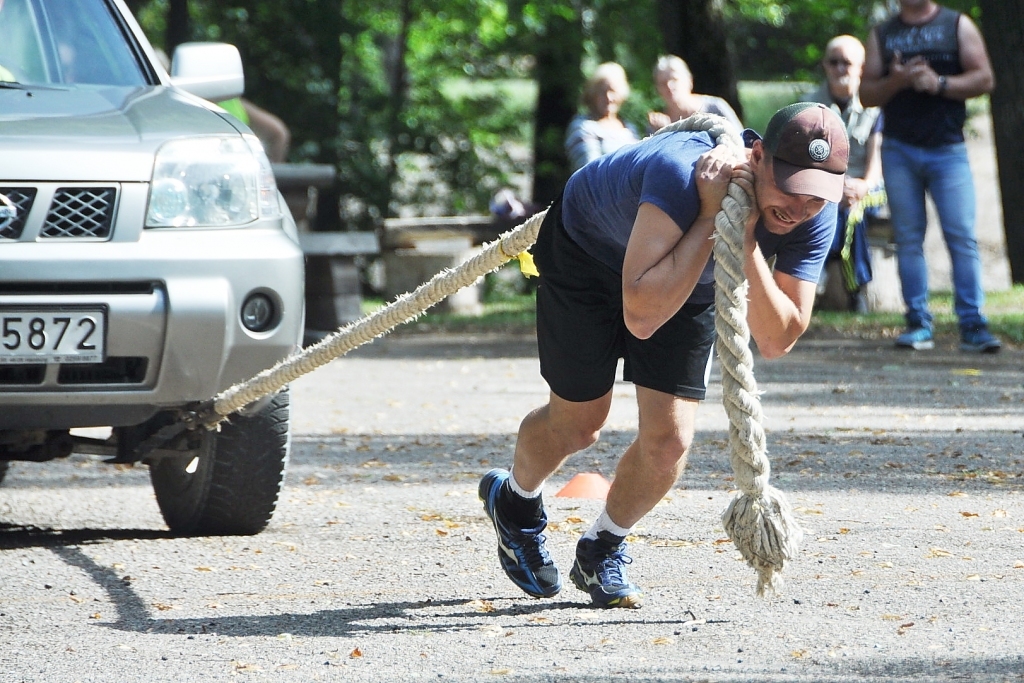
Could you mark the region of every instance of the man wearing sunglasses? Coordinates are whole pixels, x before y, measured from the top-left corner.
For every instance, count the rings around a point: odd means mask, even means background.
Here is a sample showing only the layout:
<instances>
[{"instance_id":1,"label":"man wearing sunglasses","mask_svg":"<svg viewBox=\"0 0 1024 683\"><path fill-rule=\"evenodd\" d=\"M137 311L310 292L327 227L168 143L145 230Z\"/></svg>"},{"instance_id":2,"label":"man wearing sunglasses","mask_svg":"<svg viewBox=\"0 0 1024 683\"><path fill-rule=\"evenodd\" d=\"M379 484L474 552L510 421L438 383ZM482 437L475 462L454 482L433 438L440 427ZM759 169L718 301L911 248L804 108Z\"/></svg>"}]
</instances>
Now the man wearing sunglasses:
<instances>
[{"instance_id":1,"label":"man wearing sunglasses","mask_svg":"<svg viewBox=\"0 0 1024 683\"><path fill-rule=\"evenodd\" d=\"M859 91L865 59L865 48L858 39L849 34L833 37L826 45L822 64L826 78L819 88L806 96L803 100L827 105L843 120L849 140L850 155L843 196L839 204L838 224L827 260L840 262L839 273L848 296L849 309L856 312L867 312L865 286L872 278L867 229L867 218L876 214L885 202L880 151L881 139L881 110L876 107L864 107L860 100ZM823 271L823 279L829 270Z\"/></svg>"}]
</instances>

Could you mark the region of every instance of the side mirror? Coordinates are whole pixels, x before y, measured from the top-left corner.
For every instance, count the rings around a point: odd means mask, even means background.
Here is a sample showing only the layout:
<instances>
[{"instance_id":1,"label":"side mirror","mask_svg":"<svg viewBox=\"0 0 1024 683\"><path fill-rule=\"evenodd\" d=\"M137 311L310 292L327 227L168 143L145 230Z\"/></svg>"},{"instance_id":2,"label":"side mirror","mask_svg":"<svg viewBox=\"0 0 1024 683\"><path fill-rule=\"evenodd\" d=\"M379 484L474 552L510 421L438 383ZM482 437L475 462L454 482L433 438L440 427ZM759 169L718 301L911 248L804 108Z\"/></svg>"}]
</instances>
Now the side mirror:
<instances>
[{"instance_id":1,"label":"side mirror","mask_svg":"<svg viewBox=\"0 0 1024 683\"><path fill-rule=\"evenodd\" d=\"M193 42L180 44L176 49L171 62L170 75L172 84L192 94L214 102L224 101L241 95L244 91L244 76L240 53L234 45L224 43L202 42Z\"/></svg>"}]
</instances>

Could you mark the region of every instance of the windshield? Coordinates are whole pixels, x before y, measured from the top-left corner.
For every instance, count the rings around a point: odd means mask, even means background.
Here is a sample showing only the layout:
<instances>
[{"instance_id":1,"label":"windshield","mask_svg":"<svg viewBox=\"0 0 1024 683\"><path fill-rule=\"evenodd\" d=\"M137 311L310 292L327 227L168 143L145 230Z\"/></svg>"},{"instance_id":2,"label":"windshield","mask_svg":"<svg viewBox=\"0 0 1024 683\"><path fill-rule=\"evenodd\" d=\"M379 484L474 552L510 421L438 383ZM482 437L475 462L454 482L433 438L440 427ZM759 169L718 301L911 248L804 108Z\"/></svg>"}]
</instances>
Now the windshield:
<instances>
[{"instance_id":1,"label":"windshield","mask_svg":"<svg viewBox=\"0 0 1024 683\"><path fill-rule=\"evenodd\" d=\"M0 0L0 80L32 85L79 84L125 86L140 86L148 84L129 40L126 29L122 30L119 19L112 14L115 10L104 0Z\"/></svg>"}]
</instances>

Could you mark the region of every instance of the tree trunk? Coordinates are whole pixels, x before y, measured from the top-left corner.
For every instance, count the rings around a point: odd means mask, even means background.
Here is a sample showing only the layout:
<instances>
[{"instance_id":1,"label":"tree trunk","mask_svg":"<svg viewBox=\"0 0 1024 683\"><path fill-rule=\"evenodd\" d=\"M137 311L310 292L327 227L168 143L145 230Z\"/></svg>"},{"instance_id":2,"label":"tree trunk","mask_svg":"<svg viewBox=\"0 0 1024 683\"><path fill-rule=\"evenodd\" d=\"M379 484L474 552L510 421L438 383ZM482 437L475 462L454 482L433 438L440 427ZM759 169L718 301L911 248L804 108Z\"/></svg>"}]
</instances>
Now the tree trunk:
<instances>
[{"instance_id":1,"label":"tree trunk","mask_svg":"<svg viewBox=\"0 0 1024 683\"><path fill-rule=\"evenodd\" d=\"M534 177L532 201L545 206L557 197L569 176L569 167L564 147L565 130L577 111L582 80L580 69L582 53L582 27L578 18L568 19L553 16L544 35L539 38L535 52L536 65L535 74L538 86L538 97L535 118L534 143Z\"/></svg>"},{"instance_id":2,"label":"tree trunk","mask_svg":"<svg viewBox=\"0 0 1024 683\"><path fill-rule=\"evenodd\" d=\"M1024 283L1024 192L1024 166L1021 162L1024 157L1024 82L1020 79L1024 71L1024 0L980 0L982 12L981 25L995 73L996 87L990 98L1003 211L1003 222L1012 281L1016 284Z\"/></svg>"},{"instance_id":3,"label":"tree trunk","mask_svg":"<svg viewBox=\"0 0 1024 683\"><path fill-rule=\"evenodd\" d=\"M694 92L724 97L742 119L743 113L738 94L734 69L722 7L722 0L658 0L659 25L665 51L680 57L686 61L693 75Z\"/></svg>"},{"instance_id":4,"label":"tree trunk","mask_svg":"<svg viewBox=\"0 0 1024 683\"><path fill-rule=\"evenodd\" d=\"M175 48L180 44L190 40L190 23L188 5L188 0L170 0L167 15L164 45L168 58L172 58Z\"/></svg>"}]
</instances>

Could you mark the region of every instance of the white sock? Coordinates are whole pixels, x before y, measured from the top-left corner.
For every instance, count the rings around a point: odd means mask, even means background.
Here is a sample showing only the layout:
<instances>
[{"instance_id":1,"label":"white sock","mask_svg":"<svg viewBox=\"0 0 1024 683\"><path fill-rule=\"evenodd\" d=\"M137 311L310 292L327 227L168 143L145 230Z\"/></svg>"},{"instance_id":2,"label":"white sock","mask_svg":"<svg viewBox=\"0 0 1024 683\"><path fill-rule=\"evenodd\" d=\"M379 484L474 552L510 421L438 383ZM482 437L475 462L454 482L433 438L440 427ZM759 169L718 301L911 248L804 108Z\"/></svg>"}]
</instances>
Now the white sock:
<instances>
[{"instance_id":1,"label":"white sock","mask_svg":"<svg viewBox=\"0 0 1024 683\"><path fill-rule=\"evenodd\" d=\"M508 481L509 486L513 492L522 497L528 499L534 499L540 497L543 489L543 483L536 489L531 491L525 490L516 480L513 467L510 471Z\"/></svg>"},{"instance_id":2,"label":"white sock","mask_svg":"<svg viewBox=\"0 0 1024 683\"><path fill-rule=\"evenodd\" d=\"M582 537L587 539L596 540L600 531L606 531L615 536L620 538L624 538L630 533L631 529L618 526L611 520L605 508L599 517Z\"/></svg>"}]
</instances>

